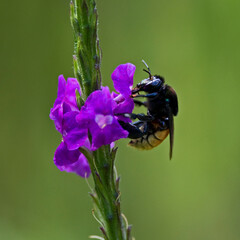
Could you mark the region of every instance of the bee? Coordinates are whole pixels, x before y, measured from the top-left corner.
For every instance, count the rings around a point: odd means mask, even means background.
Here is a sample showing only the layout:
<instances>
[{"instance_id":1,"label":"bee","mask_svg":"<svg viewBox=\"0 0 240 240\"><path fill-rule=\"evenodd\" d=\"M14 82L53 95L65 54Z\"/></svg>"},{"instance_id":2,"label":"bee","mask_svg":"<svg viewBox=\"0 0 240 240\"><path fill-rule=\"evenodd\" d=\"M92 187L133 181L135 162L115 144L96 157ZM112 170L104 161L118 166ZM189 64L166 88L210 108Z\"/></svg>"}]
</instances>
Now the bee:
<instances>
[{"instance_id":1,"label":"bee","mask_svg":"<svg viewBox=\"0 0 240 240\"><path fill-rule=\"evenodd\" d=\"M133 114L124 114L125 116L130 118L137 121L133 123L126 123L122 121L119 121L122 127L129 132L128 138L132 139L130 140L129 145L135 148L145 150L149 150L161 144L168 135L170 136L170 160L172 157L174 137L174 118L178 113L178 100L177 95L174 89L165 83L165 81L163 77L159 75L152 75L150 70L148 66L144 60L142 60L147 69L142 70L148 73L148 77L137 84L135 88L132 89L132 96L131 96L134 100L135 106L143 106L147 108L147 114ZM140 101L136 98L145 98L147 101ZM144 94L139 94L142 92Z\"/></svg>"}]
</instances>

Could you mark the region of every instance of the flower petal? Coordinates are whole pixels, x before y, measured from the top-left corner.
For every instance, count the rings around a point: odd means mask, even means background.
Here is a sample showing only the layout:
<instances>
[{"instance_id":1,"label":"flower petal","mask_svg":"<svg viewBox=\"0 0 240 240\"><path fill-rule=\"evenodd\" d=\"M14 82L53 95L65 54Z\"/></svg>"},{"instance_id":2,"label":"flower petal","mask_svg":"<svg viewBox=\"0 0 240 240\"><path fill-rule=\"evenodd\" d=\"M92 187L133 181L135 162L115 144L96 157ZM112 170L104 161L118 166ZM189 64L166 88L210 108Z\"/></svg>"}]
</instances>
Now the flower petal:
<instances>
[{"instance_id":1,"label":"flower petal","mask_svg":"<svg viewBox=\"0 0 240 240\"><path fill-rule=\"evenodd\" d=\"M78 161L75 163L69 166L64 170L68 172L73 172L84 178L86 177L87 178L90 176L91 170L88 162L86 158L82 153L79 157Z\"/></svg>"},{"instance_id":2,"label":"flower petal","mask_svg":"<svg viewBox=\"0 0 240 240\"><path fill-rule=\"evenodd\" d=\"M134 108L134 102L132 98L128 97L125 99L120 93L115 99L114 97L114 102L115 100L117 104L114 106L113 111L116 116L117 114L117 119L126 122L131 122L131 119L125 117L118 114L132 113L132 112Z\"/></svg>"},{"instance_id":3,"label":"flower petal","mask_svg":"<svg viewBox=\"0 0 240 240\"><path fill-rule=\"evenodd\" d=\"M113 120L113 116L109 115L96 114L95 119L95 121L102 130L106 125L110 125L111 124Z\"/></svg>"},{"instance_id":4,"label":"flower petal","mask_svg":"<svg viewBox=\"0 0 240 240\"><path fill-rule=\"evenodd\" d=\"M114 116L112 123L108 125L107 125L103 128L99 128L98 124L96 122L92 122L92 123L90 126L90 130L92 137L92 150L96 150L97 149L103 145L111 144L113 142L121 138L125 138L127 137L129 133L123 129L115 118Z\"/></svg>"},{"instance_id":5,"label":"flower petal","mask_svg":"<svg viewBox=\"0 0 240 240\"><path fill-rule=\"evenodd\" d=\"M78 150L69 151L66 144L63 142L61 142L61 143L56 150L54 157L54 162L57 167L61 170L65 170L61 168L65 166L67 165L70 165L78 161L78 159L80 155L80 151Z\"/></svg>"},{"instance_id":6,"label":"flower petal","mask_svg":"<svg viewBox=\"0 0 240 240\"><path fill-rule=\"evenodd\" d=\"M55 165L59 168L59 170L63 171L76 173L82 177L89 177L89 176L91 172L90 167L86 158L83 154L81 154L79 150L75 150L71 151L67 149L66 145L63 141L57 149L54 156L54 161Z\"/></svg>"},{"instance_id":7,"label":"flower petal","mask_svg":"<svg viewBox=\"0 0 240 240\"><path fill-rule=\"evenodd\" d=\"M77 106L76 95L76 90L78 90L81 95L80 86L77 80L78 79L72 78L68 78L67 81L65 95L65 101L69 104L75 106Z\"/></svg>"},{"instance_id":8,"label":"flower petal","mask_svg":"<svg viewBox=\"0 0 240 240\"><path fill-rule=\"evenodd\" d=\"M77 149L82 146L83 146L86 141L88 137L88 130L83 128L78 128L71 131L64 137L64 141L65 141L67 146L69 150L73 150Z\"/></svg>"},{"instance_id":9,"label":"flower petal","mask_svg":"<svg viewBox=\"0 0 240 240\"><path fill-rule=\"evenodd\" d=\"M78 127L78 125L76 121L76 117L79 113L79 111L70 111L66 113L65 113L63 117L63 127L62 125L63 131L63 136L66 136L67 133L74 129Z\"/></svg>"},{"instance_id":10,"label":"flower petal","mask_svg":"<svg viewBox=\"0 0 240 240\"><path fill-rule=\"evenodd\" d=\"M59 104L55 106L56 107L51 108L49 117L50 117L51 120L53 120L57 131L60 131L58 132L62 133L62 127L63 113L63 109L61 105Z\"/></svg>"},{"instance_id":11,"label":"flower petal","mask_svg":"<svg viewBox=\"0 0 240 240\"><path fill-rule=\"evenodd\" d=\"M108 87L103 87L101 88L103 89L92 92L85 102L85 109L84 109L87 114L98 114L108 115L113 113L112 108L113 104L115 104L115 103L111 97L110 91Z\"/></svg>"},{"instance_id":12,"label":"flower petal","mask_svg":"<svg viewBox=\"0 0 240 240\"><path fill-rule=\"evenodd\" d=\"M131 88L133 84L133 78L135 71L136 67L132 64L131 63L127 63L125 64L119 65L114 71L111 76L114 84L114 88L120 93L124 96L127 97L131 95Z\"/></svg>"},{"instance_id":13,"label":"flower petal","mask_svg":"<svg viewBox=\"0 0 240 240\"><path fill-rule=\"evenodd\" d=\"M134 108L134 102L132 98L126 98L126 99L124 98L123 100L118 102L116 106L114 106L114 110L113 108L114 114L127 113L132 113L132 112Z\"/></svg>"},{"instance_id":14,"label":"flower petal","mask_svg":"<svg viewBox=\"0 0 240 240\"><path fill-rule=\"evenodd\" d=\"M54 104L54 106L55 106L60 103L61 103L61 102L63 99L65 95L66 83L65 79L63 75L60 75L58 78L58 87L57 98Z\"/></svg>"}]
</instances>

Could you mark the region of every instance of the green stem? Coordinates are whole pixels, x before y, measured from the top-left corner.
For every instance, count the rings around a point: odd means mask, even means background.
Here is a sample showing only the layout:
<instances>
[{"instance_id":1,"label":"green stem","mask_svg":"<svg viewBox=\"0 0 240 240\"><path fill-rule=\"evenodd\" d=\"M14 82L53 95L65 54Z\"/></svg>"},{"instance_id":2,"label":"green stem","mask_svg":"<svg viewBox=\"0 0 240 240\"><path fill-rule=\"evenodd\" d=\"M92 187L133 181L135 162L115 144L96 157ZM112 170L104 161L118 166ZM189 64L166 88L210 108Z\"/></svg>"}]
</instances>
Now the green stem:
<instances>
[{"instance_id":1,"label":"green stem","mask_svg":"<svg viewBox=\"0 0 240 240\"><path fill-rule=\"evenodd\" d=\"M102 218L103 224L109 239L121 240L126 239L125 228L123 224L120 207L119 189L117 189L116 182L114 175L114 159L111 155L109 146L103 146L103 147L94 152L95 167L97 171L95 174L97 178L95 182L95 189L99 199L100 207L98 210L100 211Z\"/></svg>"},{"instance_id":2,"label":"green stem","mask_svg":"<svg viewBox=\"0 0 240 240\"><path fill-rule=\"evenodd\" d=\"M127 228L123 220L120 207L120 202L119 179L116 179L114 172L114 161L116 153L116 149L110 150L110 145L105 145L107 146L103 146L97 150L91 155L85 148L80 148L80 150L88 159L91 169L95 185L95 192L89 195L93 198L94 204L94 213L96 213L99 220L102 224L101 229L103 233L106 240L126 240L130 239L130 233L131 227Z\"/></svg>"},{"instance_id":3,"label":"green stem","mask_svg":"<svg viewBox=\"0 0 240 240\"><path fill-rule=\"evenodd\" d=\"M98 35L98 18L95 0L73 0L70 4L70 18L74 33L74 50L73 63L74 73L80 84L82 94L76 93L78 106L81 107L90 94L101 87L101 81L100 64L101 58ZM105 145L92 153L84 147L80 148L80 150L87 158L90 165L95 186L93 193L90 193L94 203L94 214L101 224L100 228L106 240L130 240L130 233L131 227L126 226L121 213L120 204L119 177L117 180L114 171L114 162L116 153L116 149L112 150L109 145Z\"/></svg>"},{"instance_id":4,"label":"green stem","mask_svg":"<svg viewBox=\"0 0 240 240\"><path fill-rule=\"evenodd\" d=\"M95 0L75 0L70 2L70 16L71 24L73 28L74 32L74 55L73 60L74 70L75 76L78 80L82 89L82 96L84 101L94 90L100 89L101 85L101 77L100 68L101 58L99 42L98 35L98 18Z\"/></svg>"}]
</instances>

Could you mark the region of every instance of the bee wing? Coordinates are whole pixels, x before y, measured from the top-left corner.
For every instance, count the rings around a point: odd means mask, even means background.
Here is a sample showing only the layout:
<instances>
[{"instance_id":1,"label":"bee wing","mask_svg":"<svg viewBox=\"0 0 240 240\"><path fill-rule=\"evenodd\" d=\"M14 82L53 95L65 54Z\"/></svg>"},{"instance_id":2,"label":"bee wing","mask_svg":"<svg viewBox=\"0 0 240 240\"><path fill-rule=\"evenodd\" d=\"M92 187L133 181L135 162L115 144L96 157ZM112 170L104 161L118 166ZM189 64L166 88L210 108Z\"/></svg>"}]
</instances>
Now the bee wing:
<instances>
[{"instance_id":1,"label":"bee wing","mask_svg":"<svg viewBox=\"0 0 240 240\"><path fill-rule=\"evenodd\" d=\"M173 114L171 109L169 105L168 107L168 111L169 127L170 143L170 161L172 158L173 147L174 139L174 123Z\"/></svg>"},{"instance_id":2,"label":"bee wing","mask_svg":"<svg viewBox=\"0 0 240 240\"><path fill-rule=\"evenodd\" d=\"M172 114L175 116L177 115L178 111L178 100L177 95L174 89L171 87L167 85L166 86L166 98L169 98L171 100L170 105L170 106L172 110Z\"/></svg>"}]
</instances>

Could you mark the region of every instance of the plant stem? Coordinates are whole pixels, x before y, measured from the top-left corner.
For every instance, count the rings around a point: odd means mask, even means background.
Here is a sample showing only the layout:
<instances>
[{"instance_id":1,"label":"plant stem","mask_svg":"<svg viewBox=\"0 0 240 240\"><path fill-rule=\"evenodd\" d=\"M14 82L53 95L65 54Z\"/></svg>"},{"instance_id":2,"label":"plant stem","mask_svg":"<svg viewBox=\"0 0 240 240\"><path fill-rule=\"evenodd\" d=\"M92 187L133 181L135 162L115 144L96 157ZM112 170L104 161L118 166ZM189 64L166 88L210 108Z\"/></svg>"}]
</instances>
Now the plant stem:
<instances>
[{"instance_id":1,"label":"plant stem","mask_svg":"<svg viewBox=\"0 0 240 240\"><path fill-rule=\"evenodd\" d=\"M75 76L78 80L80 84L82 91L82 97L84 101L89 96L91 92L95 90L100 89L101 85L101 81L100 64L101 58L99 42L98 35L98 18L95 0L75 0L70 2L70 16L71 24L73 28L74 32L74 50L73 63Z\"/></svg>"},{"instance_id":2,"label":"plant stem","mask_svg":"<svg viewBox=\"0 0 240 240\"><path fill-rule=\"evenodd\" d=\"M80 150L87 158L89 162L91 169L95 185L94 192L90 194L94 202L94 209L93 213L97 215L96 217L102 226L100 228L106 240L130 240L130 236L131 226L126 226L123 220L121 211L120 207L120 203L119 178L116 179L114 172L114 165L115 157L117 149L110 150L110 145L105 145L100 148L91 154L88 150L84 148L80 148Z\"/></svg>"},{"instance_id":3,"label":"plant stem","mask_svg":"<svg viewBox=\"0 0 240 240\"><path fill-rule=\"evenodd\" d=\"M94 203L94 211L93 213L101 225L100 229L104 235L104 239L109 240L130 240L130 236L131 226L126 226L121 213L120 204L119 177L117 180L114 171L114 162L117 149L111 149L109 145L106 145L93 152L93 154L83 147L79 149L87 158L90 165L95 186L93 193L90 193ZM71 22L74 32L74 50L73 63L75 76L81 85L82 95L77 95L78 105L82 106L87 97L95 90L100 89L101 85L100 62L101 58L98 36L98 18L95 0L75 0L70 2L70 16Z\"/></svg>"},{"instance_id":4,"label":"plant stem","mask_svg":"<svg viewBox=\"0 0 240 240\"><path fill-rule=\"evenodd\" d=\"M110 152L110 146L108 145L102 147L96 151L94 153L93 165L90 167L92 168L95 185L95 190L98 201L98 205L94 205L100 221L103 223L103 227L106 232L106 239L113 240L126 240L126 229L123 223L123 220L121 215L119 194L120 194L118 187L117 179L115 179L114 170L114 162L116 150L113 150L113 152Z\"/></svg>"}]
</instances>

